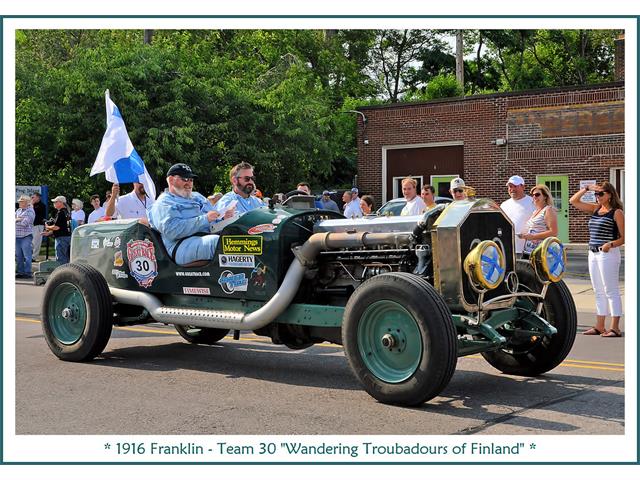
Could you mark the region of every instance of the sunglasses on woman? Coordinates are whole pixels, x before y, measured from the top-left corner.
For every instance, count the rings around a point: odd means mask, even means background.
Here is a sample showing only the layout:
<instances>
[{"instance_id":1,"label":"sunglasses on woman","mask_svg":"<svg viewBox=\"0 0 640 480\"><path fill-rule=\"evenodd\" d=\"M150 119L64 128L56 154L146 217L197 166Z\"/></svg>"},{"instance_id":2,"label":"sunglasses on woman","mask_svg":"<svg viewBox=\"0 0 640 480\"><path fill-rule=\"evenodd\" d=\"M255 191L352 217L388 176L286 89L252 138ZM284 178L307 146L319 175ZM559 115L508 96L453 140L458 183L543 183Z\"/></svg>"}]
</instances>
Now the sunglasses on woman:
<instances>
[{"instance_id":1,"label":"sunglasses on woman","mask_svg":"<svg viewBox=\"0 0 640 480\"><path fill-rule=\"evenodd\" d=\"M455 193L463 193L464 191L463 189L459 188L455 189L452 191Z\"/></svg>"},{"instance_id":2,"label":"sunglasses on woman","mask_svg":"<svg viewBox=\"0 0 640 480\"><path fill-rule=\"evenodd\" d=\"M605 195L605 193L609 193L604 191L598 191L600 192L595 192L595 195L599 197L601 197Z\"/></svg>"},{"instance_id":3,"label":"sunglasses on woman","mask_svg":"<svg viewBox=\"0 0 640 480\"><path fill-rule=\"evenodd\" d=\"M534 198L535 197L538 197L542 195L542 193L538 192L537 192L533 193Z\"/></svg>"}]
</instances>

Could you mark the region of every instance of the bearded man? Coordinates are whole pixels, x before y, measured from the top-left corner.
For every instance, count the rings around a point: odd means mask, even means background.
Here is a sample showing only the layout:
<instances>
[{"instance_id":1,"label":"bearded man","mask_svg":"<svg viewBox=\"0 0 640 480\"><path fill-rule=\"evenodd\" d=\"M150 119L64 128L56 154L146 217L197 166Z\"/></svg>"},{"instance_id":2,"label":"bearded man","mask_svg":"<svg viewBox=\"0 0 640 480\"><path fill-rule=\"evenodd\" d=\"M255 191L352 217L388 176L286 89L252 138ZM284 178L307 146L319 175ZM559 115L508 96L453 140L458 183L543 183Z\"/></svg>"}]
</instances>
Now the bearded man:
<instances>
[{"instance_id":1,"label":"bearded man","mask_svg":"<svg viewBox=\"0 0 640 480\"><path fill-rule=\"evenodd\" d=\"M246 162L241 162L231 169L229 178L232 185L232 190L224 195L216 204L215 207L218 212L223 213L231 206L235 206L237 213L242 214L257 208L266 206L261 200L251 194L256 188L255 183L256 179L253 172L253 166Z\"/></svg>"},{"instance_id":2,"label":"bearded man","mask_svg":"<svg viewBox=\"0 0 640 480\"><path fill-rule=\"evenodd\" d=\"M221 216L204 196L197 192L193 192L194 180L197 176L189 166L183 163L171 165L167 173L168 190L161 194L149 211L149 219L152 227L159 231L162 235L162 239L167 251L173 260L181 266L199 260L208 260L213 259L220 235L211 234L202 236L193 236L200 232L209 233L212 227L217 221L221 220ZM223 218L231 218L235 213L235 208L228 208Z\"/></svg>"}]
</instances>

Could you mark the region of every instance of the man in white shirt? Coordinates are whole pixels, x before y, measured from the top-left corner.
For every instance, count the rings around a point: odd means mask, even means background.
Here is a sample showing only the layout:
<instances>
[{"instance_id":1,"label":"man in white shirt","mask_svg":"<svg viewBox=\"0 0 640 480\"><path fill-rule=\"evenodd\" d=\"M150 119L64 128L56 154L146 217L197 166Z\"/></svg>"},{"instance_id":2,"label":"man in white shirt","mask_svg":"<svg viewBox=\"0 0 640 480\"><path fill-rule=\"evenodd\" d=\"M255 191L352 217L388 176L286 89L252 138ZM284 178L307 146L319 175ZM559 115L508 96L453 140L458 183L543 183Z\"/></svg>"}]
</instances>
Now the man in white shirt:
<instances>
[{"instance_id":1,"label":"man in white shirt","mask_svg":"<svg viewBox=\"0 0 640 480\"><path fill-rule=\"evenodd\" d=\"M112 188L112 195L106 207L106 215L111 217L115 216L119 219L126 219L135 218L143 220L143 223L148 223L148 211L156 200L148 196L142 183L133 182L133 191L119 198L120 189L118 184L114 184Z\"/></svg>"},{"instance_id":2,"label":"man in white shirt","mask_svg":"<svg viewBox=\"0 0 640 480\"><path fill-rule=\"evenodd\" d=\"M514 225L515 234L524 232L528 220L534 212L535 208L532 197L525 194L525 183L523 178L517 174L509 178L507 184L509 194L511 198L505 201L501 204L501 208L513 223ZM516 236L515 240L516 248L516 253L521 254L525 244L525 240Z\"/></svg>"},{"instance_id":3,"label":"man in white shirt","mask_svg":"<svg viewBox=\"0 0 640 480\"><path fill-rule=\"evenodd\" d=\"M407 202L400 214L401 216L420 215L426 206L421 197L417 195L417 181L413 178L407 177L402 180L402 187L403 195Z\"/></svg>"},{"instance_id":4,"label":"man in white shirt","mask_svg":"<svg viewBox=\"0 0 640 480\"><path fill-rule=\"evenodd\" d=\"M90 197L90 202L94 209L89 215L87 223L92 223L97 222L101 218L105 216L105 208L100 205L100 199L99 195L95 194Z\"/></svg>"},{"instance_id":5,"label":"man in white shirt","mask_svg":"<svg viewBox=\"0 0 640 480\"><path fill-rule=\"evenodd\" d=\"M348 190L343 193L344 211L344 216L347 218L358 218L363 217L363 213L360 206L360 200L358 194L359 193L358 189L354 187L350 191Z\"/></svg>"}]
</instances>

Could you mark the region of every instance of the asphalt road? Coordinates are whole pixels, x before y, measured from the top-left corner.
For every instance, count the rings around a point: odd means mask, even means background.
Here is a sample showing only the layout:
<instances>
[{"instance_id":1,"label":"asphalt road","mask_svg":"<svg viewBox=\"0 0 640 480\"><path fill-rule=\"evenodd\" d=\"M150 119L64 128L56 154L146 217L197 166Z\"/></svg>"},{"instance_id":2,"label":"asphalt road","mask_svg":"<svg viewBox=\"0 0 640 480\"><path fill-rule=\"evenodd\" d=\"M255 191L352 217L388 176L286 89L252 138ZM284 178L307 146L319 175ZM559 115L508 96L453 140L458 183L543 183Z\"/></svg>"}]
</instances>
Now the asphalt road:
<instances>
[{"instance_id":1,"label":"asphalt road","mask_svg":"<svg viewBox=\"0 0 640 480\"><path fill-rule=\"evenodd\" d=\"M213 346L188 345L171 327L156 324L115 329L103 354L91 363L60 362L47 348L37 316L43 288L23 283L16 283L16 434L27 434L385 434L624 434L624 338L608 339L579 335L567 360L553 371L533 379L500 374L478 355L459 359L455 375L440 396L418 408L403 408L379 404L367 394L353 376L340 346L325 344L297 352L271 344L270 340L247 333L238 342L228 338ZM587 279L575 277L567 280L578 308L580 332L593 324L593 296Z\"/></svg>"}]
</instances>

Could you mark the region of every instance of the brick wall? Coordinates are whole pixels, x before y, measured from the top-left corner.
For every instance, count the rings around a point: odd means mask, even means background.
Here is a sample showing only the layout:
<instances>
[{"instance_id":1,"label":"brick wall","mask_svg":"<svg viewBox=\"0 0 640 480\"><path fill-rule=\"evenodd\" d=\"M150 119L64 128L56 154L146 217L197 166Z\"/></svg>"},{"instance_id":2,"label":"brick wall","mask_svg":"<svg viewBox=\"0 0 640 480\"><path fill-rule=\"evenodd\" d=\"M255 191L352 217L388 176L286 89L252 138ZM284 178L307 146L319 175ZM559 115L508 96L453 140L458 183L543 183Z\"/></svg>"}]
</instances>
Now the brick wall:
<instances>
[{"instance_id":1,"label":"brick wall","mask_svg":"<svg viewBox=\"0 0 640 480\"><path fill-rule=\"evenodd\" d=\"M358 169L360 188L380 199L382 194L382 155L383 147L457 141L464 142L464 178L466 183L476 188L478 196L489 197L499 201L508 198L505 185L507 178L515 173L524 176L527 186L533 186L537 175L569 175L569 195L579 189L579 180L594 179L599 181L608 180L610 167L624 166L624 83L613 83L598 86L550 89L517 93L487 95L415 104L399 104L361 109L367 118L366 130L359 117L358 132ZM569 234L571 242L587 242L586 216L570 206L569 217ZM506 145L495 145L495 139L507 139Z\"/></svg>"}]
</instances>

